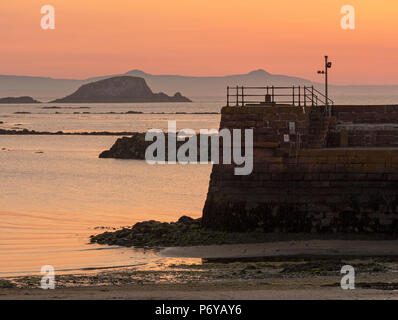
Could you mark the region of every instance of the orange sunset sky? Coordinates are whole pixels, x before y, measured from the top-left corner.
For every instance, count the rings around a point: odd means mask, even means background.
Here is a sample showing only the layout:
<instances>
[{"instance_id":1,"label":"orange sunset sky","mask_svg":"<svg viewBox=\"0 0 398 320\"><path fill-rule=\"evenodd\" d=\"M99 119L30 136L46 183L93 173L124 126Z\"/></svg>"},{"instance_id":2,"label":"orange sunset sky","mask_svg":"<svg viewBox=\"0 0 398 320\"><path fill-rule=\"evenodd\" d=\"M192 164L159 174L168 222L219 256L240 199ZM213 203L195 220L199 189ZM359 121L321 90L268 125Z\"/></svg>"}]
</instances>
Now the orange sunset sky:
<instances>
[{"instance_id":1,"label":"orange sunset sky","mask_svg":"<svg viewBox=\"0 0 398 320\"><path fill-rule=\"evenodd\" d=\"M262 0L144 0L105 0L23 0L5 1L0 2L0 33L1 37L0 74L47 76L62 78L83 78L100 75L122 73L132 69L139 69L153 74L220 75L249 72L254 69L262 68L272 73L300 76L312 80L322 81L315 72L323 64L323 55L328 54L334 63L330 78L332 84L398 84L398 0L280 0L276 1ZM348 3L356 8L356 30L342 30L340 26L341 7ZM41 7L47 3L55 7L55 30L44 30L40 28Z\"/></svg>"}]
</instances>

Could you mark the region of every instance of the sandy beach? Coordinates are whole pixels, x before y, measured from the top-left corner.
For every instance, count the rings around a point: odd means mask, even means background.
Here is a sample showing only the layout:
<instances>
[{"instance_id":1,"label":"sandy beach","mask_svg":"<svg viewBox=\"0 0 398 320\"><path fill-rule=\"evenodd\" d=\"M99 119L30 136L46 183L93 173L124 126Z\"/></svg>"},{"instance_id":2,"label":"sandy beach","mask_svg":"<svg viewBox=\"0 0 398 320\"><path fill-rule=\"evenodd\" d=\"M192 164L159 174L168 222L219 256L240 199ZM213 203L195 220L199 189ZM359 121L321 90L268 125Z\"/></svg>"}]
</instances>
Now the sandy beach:
<instances>
[{"instance_id":1,"label":"sandy beach","mask_svg":"<svg viewBox=\"0 0 398 320\"><path fill-rule=\"evenodd\" d=\"M135 284L118 286L93 286L73 288L59 288L54 290L30 289L0 289L0 299L33 299L37 300L52 299L81 299L85 300L96 299L133 299L188 300L192 299L209 300L232 300L236 299L263 300L279 300L283 299L306 300L340 299L347 300L357 299L398 300L398 289L392 290L383 290L358 288L354 290L342 290L336 283L333 287L325 286L335 281L339 281L339 278L305 278L282 280L267 280L267 282L233 282L211 283L179 284L155 284L139 285ZM391 275L378 278L372 275L362 279L374 281L392 281L397 279L396 275Z\"/></svg>"},{"instance_id":2,"label":"sandy beach","mask_svg":"<svg viewBox=\"0 0 398 320\"><path fill-rule=\"evenodd\" d=\"M308 240L306 241L285 241L250 244L242 244L183 247L174 247L166 248L160 251L160 256L171 257L202 258L237 258L260 257L303 256L326 256L330 257L359 256L398 256L398 240L378 241L354 240Z\"/></svg>"},{"instance_id":3,"label":"sandy beach","mask_svg":"<svg viewBox=\"0 0 398 320\"><path fill-rule=\"evenodd\" d=\"M254 299L398 299L398 266L397 241L372 241L312 240L308 241L289 241L273 243L169 248L161 250L159 254L163 259L154 264L90 273L56 275L56 287L53 291L40 289L40 276L32 276L5 278L0 283L0 299L178 299ZM343 265L352 265L355 270L355 290L343 290L340 285L342 277L340 270Z\"/></svg>"}]
</instances>

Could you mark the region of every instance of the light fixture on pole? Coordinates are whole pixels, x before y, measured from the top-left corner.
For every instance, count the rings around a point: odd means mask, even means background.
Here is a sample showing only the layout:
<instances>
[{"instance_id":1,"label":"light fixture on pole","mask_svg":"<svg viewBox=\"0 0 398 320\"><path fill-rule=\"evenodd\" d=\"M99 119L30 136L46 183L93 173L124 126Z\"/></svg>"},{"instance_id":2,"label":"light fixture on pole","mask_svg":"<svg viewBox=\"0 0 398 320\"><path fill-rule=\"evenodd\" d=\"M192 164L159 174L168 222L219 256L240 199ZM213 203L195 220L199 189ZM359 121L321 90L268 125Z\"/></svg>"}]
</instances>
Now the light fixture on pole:
<instances>
[{"instance_id":1,"label":"light fixture on pole","mask_svg":"<svg viewBox=\"0 0 398 320\"><path fill-rule=\"evenodd\" d=\"M328 91L328 69L332 67L332 62L329 62L328 60L328 56L325 56L325 69L323 70L318 71L318 74L324 74L325 76L325 96L326 98L325 105L328 111L329 116L331 116L331 107L329 106Z\"/></svg>"}]
</instances>

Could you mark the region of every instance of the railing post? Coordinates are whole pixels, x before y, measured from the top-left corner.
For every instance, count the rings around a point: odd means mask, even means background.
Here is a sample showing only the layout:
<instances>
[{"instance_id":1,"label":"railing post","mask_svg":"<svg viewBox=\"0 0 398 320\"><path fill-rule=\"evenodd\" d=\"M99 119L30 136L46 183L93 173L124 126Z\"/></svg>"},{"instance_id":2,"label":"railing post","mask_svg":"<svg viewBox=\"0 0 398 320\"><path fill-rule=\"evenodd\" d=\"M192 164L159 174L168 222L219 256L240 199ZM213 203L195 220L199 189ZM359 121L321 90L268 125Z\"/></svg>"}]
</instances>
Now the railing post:
<instances>
[{"instance_id":1,"label":"railing post","mask_svg":"<svg viewBox=\"0 0 398 320\"><path fill-rule=\"evenodd\" d=\"M272 86L272 104L276 103L275 102L274 95L274 86Z\"/></svg>"},{"instance_id":2,"label":"railing post","mask_svg":"<svg viewBox=\"0 0 398 320\"><path fill-rule=\"evenodd\" d=\"M238 86L236 86L236 106L239 106L239 97Z\"/></svg>"},{"instance_id":3,"label":"railing post","mask_svg":"<svg viewBox=\"0 0 398 320\"><path fill-rule=\"evenodd\" d=\"M293 84L293 107L295 104L295 87Z\"/></svg>"},{"instance_id":4,"label":"railing post","mask_svg":"<svg viewBox=\"0 0 398 320\"><path fill-rule=\"evenodd\" d=\"M312 101L312 106L314 106L314 88L312 85L312 99L311 97Z\"/></svg>"},{"instance_id":5,"label":"railing post","mask_svg":"<svg viewBox=\"0 0 398 320\"><path fill-rule=\"evenodd\" d=\"M227 107L229 107L229 86L227 86Z\"/></svg>"},{"instance_id":6,"label":"railing post","mask_svg":"<svg viewBox=\"0 0 398 320\"><path fill-rule=\"evenodd\" d=\"M298 99L299 103L298 104L299 108L301 105L301 88L299 85L298 89L299 87L299 92Z\"/></svg>"},{"instance_id":7,"label":"railing post","mask_svg":"<svg viewBox=\"0 0 398 320\"><path fill-rule=\"evenodd\" d=\"M307 92L306 86L304 86L303 99L304 97L304 107L306 107L306 99L307 101L306 97L307 98L306 94L307 94L306 90Z\"/></svg>"},{"instance_id":8,"label":"railing post","mask_svg":"<svg viewBox=\"0 0 398 320\"><path fill-rule=\"evenodd\" d=\"M242 106L244 106L244 88L242 85L241 89L242 97Z\"/></svg>"}]
</instances>

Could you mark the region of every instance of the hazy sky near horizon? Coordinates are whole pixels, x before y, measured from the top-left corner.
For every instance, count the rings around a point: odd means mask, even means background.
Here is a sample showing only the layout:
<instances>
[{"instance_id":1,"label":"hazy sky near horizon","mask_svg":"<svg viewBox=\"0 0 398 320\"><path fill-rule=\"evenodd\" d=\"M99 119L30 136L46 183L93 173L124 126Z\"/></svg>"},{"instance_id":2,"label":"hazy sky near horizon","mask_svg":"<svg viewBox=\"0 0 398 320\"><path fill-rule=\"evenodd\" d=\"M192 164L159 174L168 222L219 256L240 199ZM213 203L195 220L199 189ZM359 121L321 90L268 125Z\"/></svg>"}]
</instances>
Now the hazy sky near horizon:
<instances>
[{"instance_id":1,"label":"hazy sky near horizon","mask_svg":"<svg viewBox=\"0 0 398 320\"><path fill-rule=\"evenodd\" d=\"M278 1L258 0L167 0L128 1L124 0L17 0L0 2L0 33L1 39L0 74L47 76L62 78L85 78L99 75L123 73L134 68L156 74L209 75L221 75L243 73L260 68L272 73L292 75L318 81L323 80L315 72L323 66L323 56L327 53L334 62L329 81L336 84L398 84L398 0L282 0ZM342 5L353 5L356 11L356 30L343 30L340 25ZM40 25L42 5L51 4L55 9L55 30L43 30Z\"/></svg>"}]
</instances>

